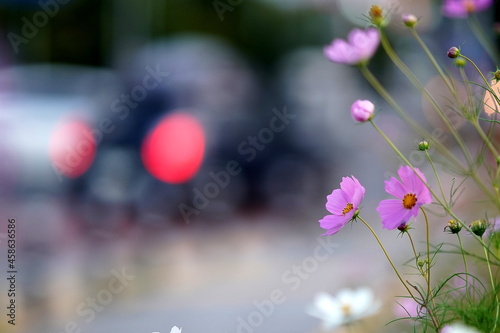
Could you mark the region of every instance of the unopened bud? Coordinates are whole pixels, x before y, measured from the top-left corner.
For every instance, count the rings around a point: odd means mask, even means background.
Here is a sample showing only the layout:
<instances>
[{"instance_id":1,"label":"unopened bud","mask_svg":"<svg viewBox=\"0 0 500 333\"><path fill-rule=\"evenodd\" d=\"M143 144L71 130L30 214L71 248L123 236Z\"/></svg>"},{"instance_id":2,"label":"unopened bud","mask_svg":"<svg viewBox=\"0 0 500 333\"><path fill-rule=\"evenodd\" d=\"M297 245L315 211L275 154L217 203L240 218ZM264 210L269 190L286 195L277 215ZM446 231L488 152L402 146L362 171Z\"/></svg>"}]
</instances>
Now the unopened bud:
<instances>
[{"instance_id":1,"label":"unopened bud","mask_svg":"<svg viewBox=\"0 0 500 333\"><path fill-rule=\"evenodd\" d=\"M495 81L496 79L496 82L500 81L500 70L497 69L494 73L493 71L494 79Z\"/></svg>"},{"instance_id":2,"label":"unopened bud","mask_svg":"<svg viewBox=\"0 0 500 333\"><path fill-rule=\"evenodd\" d=\"M458 67L464 67L466 64L467 63L466 60L460 57L461 58L456 58L454 62L454 64Z\"/></svg>"},{"instance_id":3,"label":"unopened bud","mask_svg":"<svg viewBox=\"0 0 500 333\"><path fill-rule=\"evenodd\" d=\"M374 114L375 108L374 104L371 101L367 100L356 100L351 106L351 115L354 120L358 122L364 122L368 121L372 119Z\"/></svg>"},{"instance_id":4,"label":"unopened bud","mask_svg":"<svg viewBox=\"0 0 500 333\"><path fill-rule=\"evenodd\" d=\"M452 47L448 50L447 55L450 58L457 58L460 54L460 50L456 47Z\"/></svg>"},{"instance_id":5,"label":"unopened bud","mask_svg":"<svg viewBox=\"0 0 500 333\"><path fill-rule=\"evenodd\" d=\"M420 142L419 141L418 148L420 151L424 151L428 150L430 146L428 142L424 140Z\"/></svg>"},{"instance_id":6,"label":"unopened bud","mask_svg":"<svg viewBox=\"0 0 500 333\"><path fill-rule=\"evenodd\" d=\"M481 219L482 220L476 220L471 223L469 227L474 234L480 237L483 235L487 227L487 225L486 221Z\"/></svg>"},{"instance_id":7,"label":"unopened bud","mask_svg":"<svg viewBox=\"0 0 500 333\"><path fill-rule=\"evenodd\" d=\"M408 224L405 222L403 223L399 226L396 228L403 233L406 232L411 229L409 224Z\"/></svg>"},{"instance_id":8,"label":"unopened bud","mask_svg":"<svg viewBox=\"0 0 500 333\"><path fill-rule=\"evenodd\" d=\"M412 14L403 14L402 19L404 24L408 27L414 27L416 24L418 20L416 16Z\"/></svg>"}]
</instances>

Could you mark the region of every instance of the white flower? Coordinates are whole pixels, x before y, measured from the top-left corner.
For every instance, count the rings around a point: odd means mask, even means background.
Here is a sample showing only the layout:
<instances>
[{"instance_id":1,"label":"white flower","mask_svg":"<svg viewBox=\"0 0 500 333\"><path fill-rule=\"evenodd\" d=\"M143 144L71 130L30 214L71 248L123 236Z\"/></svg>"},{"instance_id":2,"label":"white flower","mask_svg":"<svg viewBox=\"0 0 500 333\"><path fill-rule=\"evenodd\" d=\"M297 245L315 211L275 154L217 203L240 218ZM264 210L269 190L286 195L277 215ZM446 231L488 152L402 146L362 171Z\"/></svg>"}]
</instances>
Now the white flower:
<instances>
[{"instance_id":1,"label":"white flower","mask_svg":"<svg viewBox=\"0 0 500 333\"><path fill-rule=\"evenodd\" d=\"M344 289L334 296L324 292L317 294L312 305L306 309L307 313L312 316L321 319L325 328L330 329L349 323L374 314L380 308L380 303L375 300L373 293L370 288L360 288L356 290Z\"/></svg>"},{"instance_id":2,"label":"white flower","mask_svg":"<svg viewBox=\"0 0 500 333\"><path fill-rule=\"evenodd\" d=\"M182 332L182 328L177 328L179 327L175 326L171 329L170 333L180 333Z\"/></svg>"},{"instance_id":3,"label":"white flower","mask_svg":"<svg viewBox=\"0 0 500 333\"><path fill-rule=\"evenodd\" d=\"M441 330L440 333L481 333L481 332L474 328L468 327L460 323L455 323L453 324L444 326Z\"/></svg>"}]
</instances>

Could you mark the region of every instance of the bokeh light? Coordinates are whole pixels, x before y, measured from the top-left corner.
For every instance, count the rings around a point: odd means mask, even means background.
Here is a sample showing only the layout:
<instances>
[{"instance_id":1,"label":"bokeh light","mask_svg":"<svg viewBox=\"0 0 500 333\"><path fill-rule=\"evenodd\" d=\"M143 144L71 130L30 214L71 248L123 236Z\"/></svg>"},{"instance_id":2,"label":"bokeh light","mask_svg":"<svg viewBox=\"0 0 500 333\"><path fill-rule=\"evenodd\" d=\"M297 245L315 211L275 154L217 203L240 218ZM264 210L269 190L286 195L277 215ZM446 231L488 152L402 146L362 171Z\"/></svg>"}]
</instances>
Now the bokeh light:
<instances>
[{"instance_id":1,"label":"bokeh light","mask_svg":"<svg viewBox=\"0 0 500 333\"><path fill-rule=\"evenodd\" d=\"M203 128L199 121L193 116L185 112L176 112L165 117L158 124L148 135L144 141L141 154L142 160L144 165L150 174L156 178L165 182L176 184L183 183L190 180L197 172L202 164L205 147L205 136Z\"/></svg>"},{"instance_id":2,"label":"bokeh light","mask_svg":"<svg viewBox=\"0 0 500 333\"><path fill-rule=\"evenodd\" d=\"M70 178L75 178L84 174L90 167L94 160L96 152L96 142L93 136L91 127L84 121L76 120L67 121L57 126L51 136L49 148L50 159L53 167L60 174Z\"/></svg>"}]
</instances>

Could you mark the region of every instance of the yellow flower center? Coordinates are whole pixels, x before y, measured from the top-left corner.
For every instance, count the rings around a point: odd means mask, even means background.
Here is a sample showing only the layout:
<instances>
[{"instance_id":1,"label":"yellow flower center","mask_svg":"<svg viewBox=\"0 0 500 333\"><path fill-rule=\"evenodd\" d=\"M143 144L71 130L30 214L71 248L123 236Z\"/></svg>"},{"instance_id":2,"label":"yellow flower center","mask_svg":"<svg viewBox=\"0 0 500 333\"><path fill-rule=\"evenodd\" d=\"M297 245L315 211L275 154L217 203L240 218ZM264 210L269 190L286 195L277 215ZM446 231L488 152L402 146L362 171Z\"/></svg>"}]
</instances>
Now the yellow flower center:
<instances>
[{"instance_id":1,"label":"yellow flower center","mask_svg":"<svg viewBox=\"0 0 500 333\"><path fill-rule=\"evenodd\" d=\"M370 16L375 19L378 19L383 17L383 11L381 7L377 5L372 5L370 9Z\"/></svg>"},{"instance_id":2,"label":"yellow flower center","mask_svg":"<svg viewBox=\"0 0 500 333\"><path fill-rule=\"evenodd\" d=\"M352 311L351 306L348 304L342 304L341 309L342 312L346 317L351 315Z\"/></svg>"},{"instance_id":3,"label":"yellow flower center","mask_svg":"<svg viewBox=\"0 0 500 333\"><path fill-rule=\"evenodd\" d=\"M354 208L352 203L347 203L346 207L342 210L343 216L344 216Z\"/></svg>"},{"instance_id":4,"label":"yellow flower center","mask_svg":"<svg viewBox=\"0 0 500 333\"><path fill-rule=\"evenodd\" d=\"M404 208L409 209L413 208L416 205L417 199L416 195L412 193L408 193L410 194L406 194L402 200L402 201Z\"/></svg>"}]
</instances>

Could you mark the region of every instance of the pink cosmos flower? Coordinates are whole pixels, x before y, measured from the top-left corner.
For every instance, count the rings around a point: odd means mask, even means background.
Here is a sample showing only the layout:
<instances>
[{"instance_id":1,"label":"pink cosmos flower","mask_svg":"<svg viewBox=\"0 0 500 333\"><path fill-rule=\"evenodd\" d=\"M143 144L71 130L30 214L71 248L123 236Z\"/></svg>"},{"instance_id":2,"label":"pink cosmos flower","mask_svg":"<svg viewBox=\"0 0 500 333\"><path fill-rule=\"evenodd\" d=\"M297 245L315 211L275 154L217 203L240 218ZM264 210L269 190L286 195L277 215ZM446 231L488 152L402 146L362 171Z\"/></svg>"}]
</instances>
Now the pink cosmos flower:
<instances>
[{"instance_id":1,"label":"pink cosmos flower","mask_svg":"<svg viewBox=\"0 0 500 333\"><path fill-rule=\"evenodd\" d=\"M452 18L465 18L471 13L484 10L491 6L494 0L444 0L442 8L443 15Z\"/></svg>"},{"instance_id":2,"label":"pink cosmos flower","mask_svg":"<svg viewBox=\"0 0 500 333\"><path fill-rule=\"evenodd\" d=\"M411 216L417 217L420 206L432 202L432 196L425 184L427 182L423 174L416 167L414 172L410 166L403 166L398 169L398 174L402 181L400 181L393 177L389 181L385 181L385 191L398 199L389 199L381 201L376 209L379 213L382 220L383 227L387 229L392 230L404 226Z\"/></svg>"},{"instance_id":3,"label":"pink cosmos flower","mask_svg":"<svg viewBox=\"0 0 500 333\"><path fill-rule=\"evenodd\" d=\"M326 208L331 214L324 217L323 219L319 220L320 227L328 231L323 235L332 235L336 233L346 224L353 219L354 215L357 211L365 193L365 189L354 176L349 177L343 177L340 185L340 189L335 189L327 198Z\"/></svg>"},{"instance_id":4,"label":"pink cosmos flower","mask_svg":"<svg viewBox=\"0 0 500 333\"><path fill-rule=\"evenodd\" d=\"M365 122L371 119L373 116L374 111L375 107L373 103L371 101L367 100L357 100L352 104L351 108L351 112L352 118L356 121L361 122Z\"/></svg>"},{"instance_id":5,"label":"pink cosmos flower","mask_svg":"<svg viewBox=\"0 0 500 333\"><path fill-rule=\"evenodd\" d=\"M349 34L347 40L338 39L334 39L331 44L324 48L324 54L330 61L350 65L356 65L365 62L371 58L377 49L380 42L380 38L378 32L375 28L369 28L364 31L360 29L353 29Z\"/></svg>"}]
</instances>

